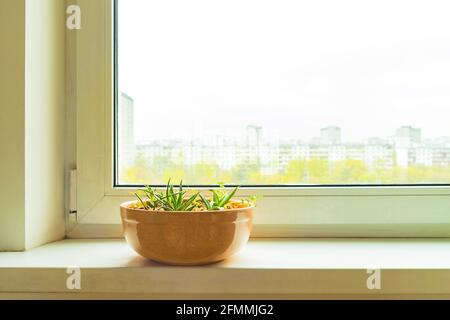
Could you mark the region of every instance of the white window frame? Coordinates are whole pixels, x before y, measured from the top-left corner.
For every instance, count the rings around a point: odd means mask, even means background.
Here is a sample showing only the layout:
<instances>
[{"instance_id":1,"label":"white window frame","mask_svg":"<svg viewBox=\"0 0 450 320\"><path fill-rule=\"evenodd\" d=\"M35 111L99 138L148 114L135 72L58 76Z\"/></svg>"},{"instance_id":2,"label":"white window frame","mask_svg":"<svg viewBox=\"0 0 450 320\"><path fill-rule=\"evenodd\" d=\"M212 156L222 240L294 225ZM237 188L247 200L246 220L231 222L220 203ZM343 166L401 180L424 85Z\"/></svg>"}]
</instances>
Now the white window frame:
<instances>
[{"instance_id":1,"label":"white window frame","mask_svg":"<svg viewBox=\"0 0 450 320\"><path fill-rule=\"evenodd\" d=\"M119 203L133 199L130 188L118 188L113 186L113 105L114 101L113 44L113 0L78 0L82 13L82 30L67 31L67 44L68 64L67 68L69 117L75 128L76 160L77 174L76 187L77 193L76 206L77 214L68 216L67 234L69 238L122 237L119 215ZM258 237L450 237L450 186L388 186L318 187L242 188L239 195L256 194L264 197L258 203L252 236Z\"/></svg>"}]
</instances>

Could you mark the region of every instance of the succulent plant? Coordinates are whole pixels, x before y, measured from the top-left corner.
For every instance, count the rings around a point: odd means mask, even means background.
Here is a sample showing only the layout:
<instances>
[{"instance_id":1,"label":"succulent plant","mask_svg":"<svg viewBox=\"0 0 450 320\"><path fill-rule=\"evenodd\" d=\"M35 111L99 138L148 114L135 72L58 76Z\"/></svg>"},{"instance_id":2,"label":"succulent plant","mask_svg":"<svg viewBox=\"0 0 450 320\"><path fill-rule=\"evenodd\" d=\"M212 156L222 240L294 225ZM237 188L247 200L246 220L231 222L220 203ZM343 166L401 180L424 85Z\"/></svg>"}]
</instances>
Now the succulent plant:
<instances>
[{"instance_id":1,"label":"succulent plant","mask_svg":"<svg viewBox=\"0 0 450 320\"><path fill-rule=\"evenodd\" d=\"M209 189L213 196L207 197L198 191L190 195L183 187L182 180L179 185L175 188L170 179L169 180L164 191L160 191L150 186L138 190L135 194L139 201L137 207L144 210L161 211L211 211L228 209L234 207L236 208L248 206L254 203L255 199L254 197L243 199L238 203L232 202L233 198L238 190L238 186L228 192L223 184L219 184L221 188L215 189Z\"/></svg>"}]
</instances>

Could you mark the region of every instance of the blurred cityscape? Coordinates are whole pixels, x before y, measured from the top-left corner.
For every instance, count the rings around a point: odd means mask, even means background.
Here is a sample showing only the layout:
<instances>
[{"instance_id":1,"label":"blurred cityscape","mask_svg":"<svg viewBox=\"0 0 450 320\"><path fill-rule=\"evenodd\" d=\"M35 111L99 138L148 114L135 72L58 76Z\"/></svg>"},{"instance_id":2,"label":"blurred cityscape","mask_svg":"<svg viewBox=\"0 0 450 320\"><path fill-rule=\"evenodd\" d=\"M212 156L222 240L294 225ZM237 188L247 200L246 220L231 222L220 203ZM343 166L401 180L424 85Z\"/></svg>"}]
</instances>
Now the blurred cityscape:
<instances>
[{"instance_id":1,"label":"blurred cityscape","mask_svg":"<svg viewBox=\"0 0 450 320\"><path fill-rule=\"evenodd\" d=\"M171 140L157 139L139 144L135 144L134 129L134 108L132 98L122 92L119 103L119 168L123 173L120 178L126 183L141 182L129 169L141 166L141 170L154 170L153 178L163 179L163 170L171 167L172 171L181 166L186 170L198 164L208 164L215 167L212 178L221 178L220 172L230 172L239 166L256 170L258 178L254 178L255 181L236 181L240 183L251 183L269 181L262 178L279 175L293 170L293 161L297 161L297 167L302 173L294 178L282 178L288 182L297 182L307 183L311 181L308 163L321 163L329 167L339 163L345 163L344 171L352 170L356 166L363 166L365 170L359 173L386 172L411 168L420 168L429 169L438 168L445 169L445 176L431 175L412 179L417 182L449 182L450 176L450 137L423 138L421 129L410 126L403 126L396 129L390 137L375 137L362 141L350 142L342 140L342 129L337 126L329 126L321 129L317 137L307 141L296 139L280 140L276 142L265 141L262 126L250 125L243 129L243 136L239 139L231 139L221 136L208 136L188 141L183 139ZM380 177L363 178L359 182L371 181L384 182ZM251 179L251 174L247 172L231 179ZM402 173L402 180L412 181ZM337 183L353 181L335 181Z\"/></svg>"}]
</instances>

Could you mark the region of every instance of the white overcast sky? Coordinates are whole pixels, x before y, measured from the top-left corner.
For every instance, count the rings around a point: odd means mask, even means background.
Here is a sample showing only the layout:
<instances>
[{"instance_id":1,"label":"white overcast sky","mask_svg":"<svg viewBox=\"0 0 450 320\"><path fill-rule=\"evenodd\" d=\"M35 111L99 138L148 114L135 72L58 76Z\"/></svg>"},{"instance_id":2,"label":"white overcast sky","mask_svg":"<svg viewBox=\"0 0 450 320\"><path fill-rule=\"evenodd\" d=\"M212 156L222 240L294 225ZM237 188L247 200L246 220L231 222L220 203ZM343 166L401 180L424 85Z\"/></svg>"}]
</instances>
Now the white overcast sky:
<instances>
[{"instance_id":1,"label":"white overcast sky","mask_svg":"<svg viewBox=\"0 0 450 320\"><path fill-rule=\"evenodd\" d=\"M162 138L187 138L213 134L237 135L243 133L246 125L255 124L263 126L265 139L284 138L308 139L317 135L321 126L336 125L342 127L344 139L354 141L373 136L389 136L397 126L406 125L421 127L425 137L450 135L450 1L415 0L294 0L119 0L119 89L135 99L135 132L137 141Z\"/></svg>"}]
</instances>

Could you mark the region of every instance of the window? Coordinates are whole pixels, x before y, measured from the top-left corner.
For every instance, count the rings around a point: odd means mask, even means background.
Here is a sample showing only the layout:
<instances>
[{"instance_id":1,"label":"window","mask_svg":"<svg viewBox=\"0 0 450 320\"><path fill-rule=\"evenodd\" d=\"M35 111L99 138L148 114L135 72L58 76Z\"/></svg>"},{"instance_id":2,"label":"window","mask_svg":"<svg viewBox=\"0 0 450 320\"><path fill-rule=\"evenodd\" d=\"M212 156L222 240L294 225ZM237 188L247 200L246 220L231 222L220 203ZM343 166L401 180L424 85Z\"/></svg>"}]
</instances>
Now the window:
<instances>
[{"instance_id":1,"label":"window","mask_svg":"<svg viewBox=\"0 0 450 320\"><path fill-rule=\"evenodd\" d=\"M339 1L243 0L221 1L199 0L146 0L124 1L118 0L118 104L116 185L163 184L170 178L194 185L210 185L219 182L242 185L372 185L450 184L450 90L450 22L446 14L450 5L444 1L406 1Z\"/></svg>"},{"instance_id":2,"label":"window","mask_svg":"<svg viewBox=\"0 0 450 320\"><path fill-rule=\"evenodd\" d=\"M252 194L263 195L257 206L252 237L450 237L450 192L448 172L447 136L448 100L445 76L448 72L448 29L444 16L446 2L432 1L419 8L416 1L335 1L225 1L143 1L103 0L79 0L83 15L82 30L67 33L69 114L68 131L77 133L70 154L76 154L76 218L68 216L68 237L122 237L118 204L133 199L132 194L140 184L164 184L169 176L200 188L219 182L242 185L240 195ZM391 159L392 167L380 160Z\"/></svg>"}]
</instances>

